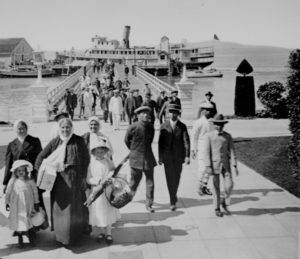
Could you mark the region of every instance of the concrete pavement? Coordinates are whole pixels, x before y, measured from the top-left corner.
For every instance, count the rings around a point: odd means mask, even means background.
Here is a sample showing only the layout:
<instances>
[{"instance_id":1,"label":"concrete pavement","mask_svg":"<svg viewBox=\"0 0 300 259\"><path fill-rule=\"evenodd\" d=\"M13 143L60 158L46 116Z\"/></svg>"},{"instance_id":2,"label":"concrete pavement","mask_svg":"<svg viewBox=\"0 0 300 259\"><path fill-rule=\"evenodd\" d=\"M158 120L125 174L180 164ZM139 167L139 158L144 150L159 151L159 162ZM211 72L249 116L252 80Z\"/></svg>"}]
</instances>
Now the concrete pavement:
<instances>
[{"instance_id":1,"label":"concrete pavement","mask_svg":"<svg viewBox=\"0 0 300 259\"><path fill-rule=\"evenodd\" d=\"M27 247L21 250L16 247L16 238L11 236L11 232L7 227L7 221L5 217L3 198L0 202L0 258L103 258L116 259L125 258L148 259L189 258L242 259L247 258L251 259L270 258L294 259L299 258L300 200L244 165L239 163L240 176L234 178L235 186L230 209L233 215L217 218L214 214L211 197L207 196L201 197L197 195L197 163L193 160L191 165L184 166L181 182L178 193L179 198L178 209L174 212L169 211L169 200L163 167L158 165L155 169L155 213L151 214L145 210L145 183L143 178L133 202L120 210L122 217L113 230L114 243L110 246L96 243L94 239L99 230L95 229L90 237L84 237L80 245L69 250L56 247L54 234L48 230L39 232L36 247ZM259 120L231 121L226 126L228 130L232 132L234 137L246 137L288 134L286 120ZM120 131L113 131L111 125L102 123L102 132L109 136L115 151L114 160L117 164L129 152L123 142L127 124L122 122ZM50 127L51 123L29 125L29 133L40 138L44 145L49 141ZM16 136L11 127L3 126L0 130L0 144L5 145ZM88 130L87 121L74 121L75 133L82 134ZM158 129L156 131L153 149L157 158L157 147ZM121 171L125 174L130 171L127 164ZM49 204L49 194L45 194L45 202Z\"/></svg>"}]
</instances>

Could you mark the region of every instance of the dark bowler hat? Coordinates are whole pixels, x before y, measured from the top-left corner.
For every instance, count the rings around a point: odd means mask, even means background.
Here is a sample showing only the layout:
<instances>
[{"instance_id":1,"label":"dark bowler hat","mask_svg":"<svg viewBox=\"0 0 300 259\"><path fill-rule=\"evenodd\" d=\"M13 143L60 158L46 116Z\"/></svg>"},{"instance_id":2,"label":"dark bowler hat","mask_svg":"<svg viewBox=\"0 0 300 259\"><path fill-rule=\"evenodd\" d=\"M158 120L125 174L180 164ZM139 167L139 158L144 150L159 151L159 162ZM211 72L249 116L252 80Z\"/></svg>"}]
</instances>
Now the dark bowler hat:
<instances>
[{"instance_id":1,"label":"dark bowler hat","mask_svg":"<svg viewBox=\"0 0 300 259\"><path fill-rule=\"evenodd\" d=\"M159 92L162 94L164 94L166 92L163 90Z\"/></svg>"},{"instance_id":2,"label":"dark bowler hat","mask_svg":"<svg viewBox=\"0 0 300 259\"><path fill-rule=\"evenodd\" d=\"M172 113L172 112L176 111L175 112L181 113L181 107L179 105L175 104L169 104L167 107L168 112Z\"/></svg>"},{"instance_id":3,"label":"dark bowler hat","mask_svg":"<svg viewBox=\"0 0 300 259\"><path fill-rule=\"evenodd\" d=\"M225 120L223 115L221 114L216 114L212 120L211 118L212 123L215 124L224 124L228 123L228 120Z\"/></svg>"},{"instance_id":4,"label":"dark bowler hat","mask_svg":"<svg viewBox=\"0 0 300 259\"><path fill-rule=\"evenodd\" d=\"M54 118L55 121L58 121L63 118L69 118L69 114L65 112L61 112L57 114Z\"/></svg>"},{"instance_id":5,"label":"dark bowler hat","mask_svg":"<svg viewBox=\"0 0 300 259\"><path fill-rule=\"evenodd\" d=\"M175 93L178 94L178 90L175 90L171 91L171 94Z\"/></svg>"},{"instance_id":6,"label":"dark bowler hat","mask_svg":"<svg viewBox=\"0 0 300 259\"><path fill-rule=\"evenodd\" d=\"M212 98L213 94L209 91L204 95L207 96L211 96Z\"/></svg>"},{"instance_id":7,"label":"dark bowler hat","mask_svg":"<svg viewBox=\"0 0 300 259\"><path fill-rule=\"evenodd\" d=\"M146 111L150 112L151 110L151 108L147 106L142 106L140 107L134 110L136 111L133 111L137 114L139 114L141 112Z\"/></svg>"}]
</instances>

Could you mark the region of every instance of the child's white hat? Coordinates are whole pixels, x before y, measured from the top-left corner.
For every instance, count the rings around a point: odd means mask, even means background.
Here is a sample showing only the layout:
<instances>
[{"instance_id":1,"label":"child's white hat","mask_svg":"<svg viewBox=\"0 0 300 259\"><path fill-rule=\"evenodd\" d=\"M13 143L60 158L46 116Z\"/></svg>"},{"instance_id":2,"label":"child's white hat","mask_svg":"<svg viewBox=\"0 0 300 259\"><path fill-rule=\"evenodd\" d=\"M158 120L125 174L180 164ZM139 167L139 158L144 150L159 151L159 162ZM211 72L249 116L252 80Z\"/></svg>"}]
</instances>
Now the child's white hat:
<instances>
[{"instance_id":1,"label":"child's white hat","mask_svg":"<svg viewBox=\"0 0 300 259\"><path fill-rule=\"evenodd\" d=\"M13 164L11 169L9 170L12 172L14 172L18 167L22 166L26 166L29 173L32 172L33 168L32 164L28 161L24 160L16 160Z\"/></svg>"},{"instance_id":2,"label":"child's white hat","mask_svg":"<svg viewBox=\"0 0 300 259\"><path fill-rule=\"evenodd\" d=\"M100 138L102 139L98 139L97 141L92 141L90 144L90 149L91 151L95 149L96 148L100 148L98 147L105 148L106 148L108 152L110 150L109 146L107 144L107 140L103 138Z\"/></svg>"}]
</instances>

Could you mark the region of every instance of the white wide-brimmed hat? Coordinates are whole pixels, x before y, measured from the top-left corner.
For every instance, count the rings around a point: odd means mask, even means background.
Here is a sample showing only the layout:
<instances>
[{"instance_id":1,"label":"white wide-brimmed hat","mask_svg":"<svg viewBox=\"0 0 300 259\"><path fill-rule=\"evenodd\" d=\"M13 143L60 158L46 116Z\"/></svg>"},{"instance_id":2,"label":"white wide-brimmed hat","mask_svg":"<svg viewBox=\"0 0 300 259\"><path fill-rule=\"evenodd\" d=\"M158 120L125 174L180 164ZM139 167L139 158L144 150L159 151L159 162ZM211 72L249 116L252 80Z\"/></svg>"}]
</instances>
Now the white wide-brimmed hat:
<instances>
[{"instance_id":1,"label":"white wide-brimmed hat","mask_svg":"<svg viewBox=\"0 0 300 259\"><path fill-rule=\"evenodd\" d=\"M95 149L96 148L105 148L109 151L110 149L107 143L107 140L103 138L99 139L97 140L99 141L92 141L90 144L90 149L91 151Z\"/></svg>"},{"instance_id":2,"label":"white wide-brimmed hat","mask_svg":"<svg viewBox=\"0 0 300 259\"><path fill-rule=\"evenodd\" d=\"M16 160L13 164L11 169L9 170L12 172L14 172L17 168L22 166L26 166L29 173L32 172L33 168L32 164L28 161L24 160Z\"/></svg>"}]
</instances>

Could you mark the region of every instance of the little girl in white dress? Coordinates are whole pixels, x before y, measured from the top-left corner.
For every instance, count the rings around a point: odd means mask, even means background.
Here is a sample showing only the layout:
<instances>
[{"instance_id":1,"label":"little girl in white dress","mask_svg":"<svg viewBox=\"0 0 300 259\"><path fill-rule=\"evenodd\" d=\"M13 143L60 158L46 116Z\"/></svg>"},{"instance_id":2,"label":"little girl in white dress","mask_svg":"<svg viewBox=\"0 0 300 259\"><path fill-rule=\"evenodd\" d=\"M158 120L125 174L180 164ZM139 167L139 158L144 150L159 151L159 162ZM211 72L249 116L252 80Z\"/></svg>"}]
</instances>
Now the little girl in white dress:
<instances>
[{"instance_id":1,"label":"little girl in white dress","mask_svg":"<svg viewBox=\"0 0 300 259\"><path fill-rule=\"evenodd\" d=\"M110 245L113 241L111 231L111 225L117 221L120 217L119 210L111 206L106 197L104 192L101 196L94 201L89 208L89 224L93 226L100 227L101 231L96 240L100 242L105 239L106 243ZM92 190L101 182L112 176L115 167L112 161L105 156L109 150L109 148L105 140L100 140L95 143L90 143L91 159L88 171L87 179L87 183L92 186Z\"/></svg>"},{"instance_id":2,"label":"little girl in white dress","mask_svg":"<svg viewBox=\"0 0 300 259\"><path fill-rule=\"evenodd\" d=\"M34 238L35 234L33 229L33 225L31 221L31 217L39 210L39 201L38 190L34 181L34 180L29 177L29 174L32 170L32 164L25 160L16 160L13 164L11 170L14 173L8 184L7 190L5 195L6 209L10 211L9 216L9 228L14 231L13 236L18 236L19 248L23 248L23 235L27 235L32 246L34 244Z\"/></svg>"}]
</instances>

